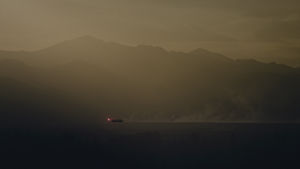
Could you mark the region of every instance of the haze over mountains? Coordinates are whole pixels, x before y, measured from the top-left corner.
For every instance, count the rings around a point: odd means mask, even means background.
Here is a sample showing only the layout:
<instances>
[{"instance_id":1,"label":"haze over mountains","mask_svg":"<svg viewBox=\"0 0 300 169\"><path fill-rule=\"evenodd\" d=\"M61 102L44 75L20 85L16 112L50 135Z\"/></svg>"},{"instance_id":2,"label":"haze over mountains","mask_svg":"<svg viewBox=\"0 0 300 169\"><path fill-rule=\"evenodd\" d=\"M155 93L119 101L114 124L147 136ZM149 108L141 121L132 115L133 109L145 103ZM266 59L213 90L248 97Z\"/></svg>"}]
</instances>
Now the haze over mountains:
<instances>
[{"instance_id":1,"label":"haze over mountains","mask_svg":"<svg viewBox=\"0 0 300 169\"><path fill-rule=\"evenodd\" d=\"M1 92L16 91L5 95L1 95L1 99L6 101L5 105L13 105L14 109L5 108L1 113L6 113L5 117L12 119L7 113L24 114L28 113L28 117L37 117L36 114L27 112L44 112L48 115L53 113L53 118L63 119L67 116L73 117L72 113L81 115L86 122L101 118L115 116L122 116L128 118L128 121L244 121L259 122L266 121L270 122L287 121L300 121L300 108L298 104L300 97L300 73L299 68L294 68L281 64L273 63L263 63L253 60L233 60L221 54L208 51L200 48L188 53L178 52L167 52L163 48L143 45L139 45L134 47L117 44L112 42L108 43L89 36L84 36L75 39L62 42L48 48L32 52L19 51L21 52L0 51L0 76L5 78L1 78L1 85L5 85L9 91L2 87ZM55 99L55 104L47 104L53 102L53 97L43 91L50 87L58 93L58 98L62 95L67 99ZM29 106L22 107L24 100L30 102ZM80 104L71 100L75 98ZM15 97L12 99L8 99L10 95ZM41 108L36 110L35 105ZM41 104L40 100L44 100Z\"/></svg>"}]
</instances>

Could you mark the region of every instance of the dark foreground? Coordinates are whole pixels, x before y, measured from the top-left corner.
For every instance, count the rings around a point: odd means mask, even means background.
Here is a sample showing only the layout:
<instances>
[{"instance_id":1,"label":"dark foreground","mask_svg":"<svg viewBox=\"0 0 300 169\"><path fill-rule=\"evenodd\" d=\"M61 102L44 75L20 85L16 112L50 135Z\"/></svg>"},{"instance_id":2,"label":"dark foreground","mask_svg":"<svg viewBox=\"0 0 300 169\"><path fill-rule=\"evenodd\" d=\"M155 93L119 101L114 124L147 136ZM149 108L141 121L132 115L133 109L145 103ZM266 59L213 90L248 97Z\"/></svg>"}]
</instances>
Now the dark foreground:
<instances>
[{"instance_id":1,"label":"dark foreground","mask_svg":"<svg viewBox=\"0 0 300 169\"><path fill-rule=\"evenodd\" d=\"M300 124L267 124L215 123L106 123L98 126L56 127L1 127L0 140L0 161L0 168L102 168L212 168L300 168Z\"/></svg>"}]
</instances>

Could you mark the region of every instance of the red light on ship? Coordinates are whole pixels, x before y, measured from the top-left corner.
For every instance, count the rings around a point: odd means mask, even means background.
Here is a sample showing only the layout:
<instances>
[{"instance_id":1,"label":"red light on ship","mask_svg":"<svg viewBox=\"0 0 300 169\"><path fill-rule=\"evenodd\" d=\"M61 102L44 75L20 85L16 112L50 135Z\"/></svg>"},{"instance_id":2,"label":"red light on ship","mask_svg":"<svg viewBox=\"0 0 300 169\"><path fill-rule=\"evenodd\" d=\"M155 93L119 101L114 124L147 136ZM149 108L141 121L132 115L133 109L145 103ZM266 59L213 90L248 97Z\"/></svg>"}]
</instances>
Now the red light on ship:
<instances>
[{"instance_id":1,"label":"red light on ship","mask_svg":"<svg viewBox=\"0 0 300 169\"><path fill-rule=\"evenodd\" d=\"M123 122L124 120L124 118L108 118L108 122Z\"/></svg>"}]
</instances>

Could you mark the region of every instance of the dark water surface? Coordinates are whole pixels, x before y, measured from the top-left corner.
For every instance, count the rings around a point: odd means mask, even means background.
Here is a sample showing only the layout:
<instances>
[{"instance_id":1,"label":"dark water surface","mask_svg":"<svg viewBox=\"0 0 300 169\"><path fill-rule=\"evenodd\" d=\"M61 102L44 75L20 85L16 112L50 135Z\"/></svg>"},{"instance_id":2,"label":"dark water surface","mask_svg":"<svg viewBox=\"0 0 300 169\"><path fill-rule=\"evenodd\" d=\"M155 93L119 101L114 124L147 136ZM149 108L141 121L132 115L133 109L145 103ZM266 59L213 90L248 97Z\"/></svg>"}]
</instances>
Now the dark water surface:
<instances>
[{"instance_id":1,"label":"dark water surface","mask_svg":"<svg viewBox=\"0 0 300 169\"><path fill-rule=\"evenodd\" d=\"M1 164L5 164L15 168L26 166L32 168L70 168L184 168L258 168L295 168L300 167L300 124L294 123L220 123L164 122L134 122L112 123L109 122L96 124L69 126L15 126L2 126L0 136L0 146L1 150L0 155L5 158L0 159Z\"/></svg>"}]
</instances>

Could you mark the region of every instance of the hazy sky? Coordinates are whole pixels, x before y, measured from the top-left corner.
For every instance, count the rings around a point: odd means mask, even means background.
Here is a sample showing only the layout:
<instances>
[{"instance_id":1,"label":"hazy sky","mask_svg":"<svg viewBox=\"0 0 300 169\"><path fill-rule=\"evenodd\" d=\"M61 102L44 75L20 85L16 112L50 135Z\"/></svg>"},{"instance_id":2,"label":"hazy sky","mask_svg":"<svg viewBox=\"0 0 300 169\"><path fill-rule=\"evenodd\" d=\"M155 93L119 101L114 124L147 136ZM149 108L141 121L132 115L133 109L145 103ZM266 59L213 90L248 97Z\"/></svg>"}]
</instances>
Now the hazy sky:
<instances>
[{"instance_id":1,"label":"hazy sky","mask_svg":"<svg viewBox=\"0 0 300 169\"><path fill-rule=\"evenodd\" d=\"M215 52L220 52L232 58L253 58L263 61L278 61L295 66L300 66L296 61L300 59L300 0L255 0L249 1L235 0L131 0L0 0L0 50L36 50L50 46L61 41L78 37L84 35L91 35L107 42L112 41L123 44L133 45L142 44L161 46L168 50L183 51L187 52L200 47Z\"/></svg>"}]
</instances>

